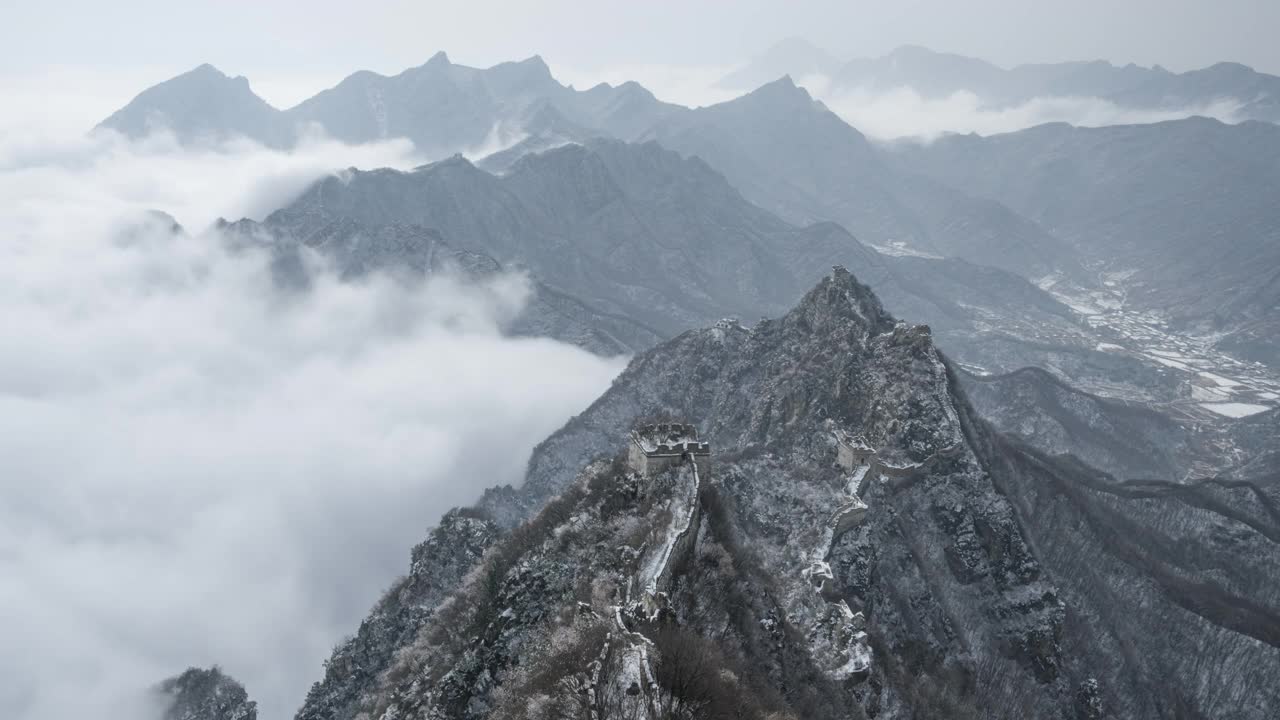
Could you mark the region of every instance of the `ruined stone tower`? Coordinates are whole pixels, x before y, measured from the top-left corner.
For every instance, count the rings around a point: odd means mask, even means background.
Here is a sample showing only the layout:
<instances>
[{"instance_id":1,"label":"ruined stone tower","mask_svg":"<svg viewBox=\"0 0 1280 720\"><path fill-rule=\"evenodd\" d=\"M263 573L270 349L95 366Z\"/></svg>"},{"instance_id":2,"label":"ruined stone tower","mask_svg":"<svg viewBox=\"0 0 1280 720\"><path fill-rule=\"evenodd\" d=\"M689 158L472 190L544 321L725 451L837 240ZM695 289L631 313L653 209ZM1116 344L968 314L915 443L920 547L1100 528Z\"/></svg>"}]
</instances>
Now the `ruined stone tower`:
<instances>
[{"instance_id":1,"label":"ruined stone tower","mask_svg":"<svg viewBox=\"0 0 1280 720\"><path fill-rule=\"evenodd\" d=\"M877 451L870 446L859 436L852 435L839 429L836 433L837 445L837 463L846 470L852 471L860 466L873 464L877 457Z\"/></svg>"},{"instance_id":2,"label":"ruined stone tower","mask_svg":"<svg viewBox=\"0 0 1280 720\"><path fill-rule=\"evenodd\" d=\"M700 475L705 477L710 472L711 444L699 440L696 428L692 424L670 423L642 425L633 430L630 435L628 463L632 470L645 477L652 477L687 460L694 463Z\"/></svg>"}]
</instances>

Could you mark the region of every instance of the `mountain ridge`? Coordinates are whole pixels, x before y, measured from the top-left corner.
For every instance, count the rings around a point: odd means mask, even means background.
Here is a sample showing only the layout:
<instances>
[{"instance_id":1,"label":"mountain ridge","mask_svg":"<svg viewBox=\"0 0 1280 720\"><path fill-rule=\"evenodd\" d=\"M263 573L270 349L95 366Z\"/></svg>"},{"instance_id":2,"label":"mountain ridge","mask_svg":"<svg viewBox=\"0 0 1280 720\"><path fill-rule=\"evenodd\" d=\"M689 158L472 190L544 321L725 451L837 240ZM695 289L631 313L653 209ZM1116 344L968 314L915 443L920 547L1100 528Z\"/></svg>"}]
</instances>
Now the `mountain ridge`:
<instances>
[{"instance_id":1,"label":"mountain ridge","mask_svg":"<svg viewBox=\"0 0 1280 720\"><path fill-rule=\"evenodd\" d=\"M299 719L349 718L361 708L376 717L587 717L594 703L702 703L705 711L736 695L745 718L786 711L805 717L904 717L940 711L951 717L988 717L993 707L1015 717L1150 717L1149 712L1216 715L1229 707L1245 718L1264 718L1280 667L1274 558L1260 553L1278 521L1257 502L1225 485L1178 491L1176 485L1120 486L1082 466L1044 456L990 430L969 407L945 358L933 348L927 329L894 322L867 287L839 268L782 317L750 329L728 325L689 331L637 357L602 398L535 449L524 486L491 490L479 504L479 516L506 528L447 602L417 627L416 639L374 684L345 692L355 705L326 703L333 677L318 685ZM643 569L651 550L693 479L682 471L645 479L630 473L620 452L633 423L663 416L695 422L715 449L708 485L698 487L695 531L676 552L657 615L649 615L625 589L631 567ZM856 432L906 475L875 477L860 494L863 519L827 540L819 530L844 500L850 474L836 465L838 430ZM700 660L726 670L728 687L693 689L672 682L689 636L708 638ZM1153 554L1169 541L1182 542L1190 557L1228 567L1221 578L1189 584L1193 566ZM653 683L623 669L647 645ZM1213 690L1188 680L1212 666ZM1177 634L1151 632L1176 621ZM1230 544L1210 539L1231 532Z\"/></svg>"},{"instance_id":2,"label":"mountain ridge","mask_svg":"<svg viewBox=\"0 0 1280 720\"><path fill-rule=\"evenodd\" d=\"M984 107L999 109L1020 105L1042 97L1097 97L1131 109L1162 110L1211 107L1215 102L1232 101L1240 118L1280 122L1280 78L1237 62L1222 62L1176 74L1160 66L1118 65L1105 60L1092 60L1021 64L1008 68L962 54L939 52L917 45L903 45L879 57L856 58L843 63L833 60L819 64L805 58L827 54L814 48L803 54L764 52L720 81L730 89L746 89L754 84L744 82L791 73L829 76L834 90L889 91L907 86L927 99L943 99L960 92L975 93Z\"/></svg>"},{"instance_id":3,"label":"mountain ridge","mask_svg":"<svg viewBox=\"0 0 1280 720\"><path fill-rule=\"evenodd\" d=\"M683 156L654 143L628 144L613 140L595 140L522 156L499 175L488 173L459 156L411 172L356 172L317 183L293 204L268 217L267 222L303 238L337 220L372 226L393 222L435 228L449 245L493 258L501 265L529 269L537 281L579 299L601 312L629 317L665 336L725 317L751 318L780 313L828 268L839 263L855 267L902 313L931 322L950 348L974 364L1004 369L1006 361L1024 364L1032 355L1006 352L1014 338L1040 335L1052 327L1060 351L1079 354L1094 347L1069 310L1031 283L1008 272L952 260L884 256L863 245L840 226L829 222L797 227L748 202L723 176L697 156ZM989 317L996 314L1007 318L1000 354L988 351ZM1059 363L1074 368L1079 359Z\"/></svg>"}]
</instances>

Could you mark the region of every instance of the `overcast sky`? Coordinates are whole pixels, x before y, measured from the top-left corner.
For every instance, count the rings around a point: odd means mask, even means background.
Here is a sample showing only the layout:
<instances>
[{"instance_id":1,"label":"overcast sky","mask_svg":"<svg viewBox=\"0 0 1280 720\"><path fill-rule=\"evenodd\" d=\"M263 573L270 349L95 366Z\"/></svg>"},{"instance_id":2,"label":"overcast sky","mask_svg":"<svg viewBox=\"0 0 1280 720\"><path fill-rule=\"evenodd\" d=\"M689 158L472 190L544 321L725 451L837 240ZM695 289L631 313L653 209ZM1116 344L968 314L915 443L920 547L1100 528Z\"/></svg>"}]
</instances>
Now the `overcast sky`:
<instances>
[{"instance_id":1,"label":"overcast sky","mask_svg":"<svg viewBox=\"0 0 1280 720\"><path fill-rule=\"evenodd\" d=\"M999 64L1097 58L1184 70L1230 59L1280 74L1280 44L1273 39L1280 22L1280 3L1273 0L1056 0L812 0L805 2L774 0L616 2L608 0L544 0L537 2L367 0L359 3L324 0L187 0L124 0L115 4L89 0L58 2L9 4L0 31L0 52L10 73L59 64L153 73L152 81L208 61L231 74L245 74L264 95L290 99L301 91L287 86L324 87L357 68L393 72L422 62L439 49L446 50L454 61L481 66L540 53L554 64L585 69L645 64L730 66L787 36L801 36L842 56L879 55L901 44L920 44L939 50L980 56Z\"/></svg>"}]
</instances>

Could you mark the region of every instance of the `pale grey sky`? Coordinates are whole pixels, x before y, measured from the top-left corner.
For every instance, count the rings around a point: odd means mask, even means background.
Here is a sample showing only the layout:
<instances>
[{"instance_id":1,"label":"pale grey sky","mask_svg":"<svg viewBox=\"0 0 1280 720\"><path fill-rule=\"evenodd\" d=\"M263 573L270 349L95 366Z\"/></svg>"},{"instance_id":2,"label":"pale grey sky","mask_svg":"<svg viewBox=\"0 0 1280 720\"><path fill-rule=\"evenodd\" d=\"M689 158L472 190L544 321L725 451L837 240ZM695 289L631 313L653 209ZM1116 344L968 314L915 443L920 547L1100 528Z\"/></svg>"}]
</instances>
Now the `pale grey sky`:
<instances>
[{"instance_id":1,"label":"pale grey sky","mask_svg":"<svg viewBox=\"0 0 1280 720\"><path fill-rule=\"evenodd\" d=\"M390 72L418 64L442 48L457 62L484 65L539 53L553 63L581 68L650 64L732 65L783 38L799 35L841 56L879 55L903 43L979 56L1000 64L1099 58L1121 63L1160 64L1179 71L1230 59L1280 74L1280 45L1273 38L1280 21L1280 3L1275 0L966 0L791 0L730 0L622 2L613 0L545 0L535 2L368 0L361 2L322 0L124 0L114 3L85 0L8 3L0 33L0 66L15 72L54 65L95 66L99 69L184 69L205 62L258 81L291 76L336 79L358 68Z\"/></svg>"}]
</instances>

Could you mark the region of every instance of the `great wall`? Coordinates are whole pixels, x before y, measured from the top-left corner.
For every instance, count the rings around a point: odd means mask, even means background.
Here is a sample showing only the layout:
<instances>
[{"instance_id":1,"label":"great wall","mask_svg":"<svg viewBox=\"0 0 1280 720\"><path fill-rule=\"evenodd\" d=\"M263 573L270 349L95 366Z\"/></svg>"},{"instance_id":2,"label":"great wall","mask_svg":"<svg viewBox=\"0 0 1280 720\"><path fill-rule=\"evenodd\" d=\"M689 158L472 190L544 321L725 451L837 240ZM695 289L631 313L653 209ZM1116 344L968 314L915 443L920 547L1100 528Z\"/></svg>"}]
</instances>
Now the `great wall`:
<instances>
[{"instance_id":1,"label":"great wall","mask_svg":"<svg viewBox=\"0 0 1280 720\"><path fill-rule=\"evenodd\" d=\"M709 475L711 464L711 444L699 438L695 426L677 423L639 425L629 436L627 463L632 476L673 483L668 518L655 545L641 548L638 572L629 581L621 602L610 607L612 626L598 657L591 665L587 692L593 718L601 717L601 683L606 681L634 717L646 717L646 706L656 686L651 661L652 640L629 626L628 619L653 623L669 607L668 596L678 559L693 553L700 516L703 477ZM839 504L824 524L819 540L801 574L830 609L837 625L833 646L839 655L829 671L833 678L861 680L868 676L872 660L864 613L853 610L837 588L829 560L833 545L844 535L860 526L870 509L864 499L872 483L886 484L892 492L927 474L937 463L955 455L960 446L947 447L919 463L899 465L888 462L862 438L835 427L836 463L846 474ZM621 652L619 673L607 681L601 676L610 651Z\"/></svg>"}]
</instances>

